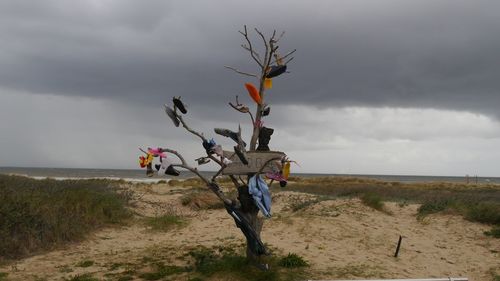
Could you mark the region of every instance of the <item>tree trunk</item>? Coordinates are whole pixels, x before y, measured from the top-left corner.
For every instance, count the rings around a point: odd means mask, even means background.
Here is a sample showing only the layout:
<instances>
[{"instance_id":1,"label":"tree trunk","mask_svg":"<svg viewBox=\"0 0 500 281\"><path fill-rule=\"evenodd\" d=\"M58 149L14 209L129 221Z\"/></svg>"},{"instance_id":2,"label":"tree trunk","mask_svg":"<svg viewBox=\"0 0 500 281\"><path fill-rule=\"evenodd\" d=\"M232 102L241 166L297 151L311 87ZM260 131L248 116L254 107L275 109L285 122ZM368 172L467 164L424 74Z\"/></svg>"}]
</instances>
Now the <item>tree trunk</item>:
<instances>
[{"instance_id":1,"label":"tree trunk","mask_svg":"<svg viewBox=\"0 0 500 281\"><path fill-rule=\"evenodd\" d=\"M252 227L255 231L257 235L260 241L260 234L262 229L263 223L263 219L258 217L259 208L255 204L252 197L248 191L248 186L244 185L238 187L238 199L241 204L241 211ZM253 261L258 261L259 256L252 252L247 238L247 251L246 249L247 258Z\"/></svg>"}]
</instances>

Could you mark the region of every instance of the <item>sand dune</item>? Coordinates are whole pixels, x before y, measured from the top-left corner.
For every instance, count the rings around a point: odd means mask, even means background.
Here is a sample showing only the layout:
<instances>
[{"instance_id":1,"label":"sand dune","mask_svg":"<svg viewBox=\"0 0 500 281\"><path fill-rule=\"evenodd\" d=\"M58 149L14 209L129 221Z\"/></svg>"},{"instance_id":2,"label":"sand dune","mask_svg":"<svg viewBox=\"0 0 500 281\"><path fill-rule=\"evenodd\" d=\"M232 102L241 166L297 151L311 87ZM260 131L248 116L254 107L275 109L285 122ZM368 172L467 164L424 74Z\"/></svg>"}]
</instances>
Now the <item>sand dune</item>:
<instances>
[{"instance_id":1,"label":"sand dune","mask_svg":"<svg viewBox=\"0 0 500 281\"><path fill-rule=\"evenodd\" d=\"M475 281L489 281L493 278L491 272L500 269L500 239L495 239L482 234L490 227L467 221L460 216L441 214L429 216L421 222L416 219L418 204L400 205L393 203L385 203L390 214L374 210L362 204L359 199L322 200L316 203L306 204L301 209L294 211L290 209L291 204L316 199L312 195L284 191L273 194L273 218L266 220L261 238L276 252L284 253L293 252L302 256L312 265L307 270L312 279L409 278L454 277L467 277ZM223 209L198 210L182 205L180 199L187 190L182 187L172 187L165 184L130 186L135 192L134 210L138 218L126 226L105 228L95 233L85 241L69 245L53 251L37 255L0 267L0 272L8 272L8 280L62 280L78 274L89 273L100 279L112 279L113 273L122 272L152 256L162 258L173 264L183 264L182 252L196 245L212 246L217 245L244 245L243 236ZM159 215L173 211L186 217L189 224L164 232L153 231L141 222L143 217ZM399 235L404 236L398 259L393 257ZM188 280L187 275L179 277Z\"/></svg>"}]
</instances>

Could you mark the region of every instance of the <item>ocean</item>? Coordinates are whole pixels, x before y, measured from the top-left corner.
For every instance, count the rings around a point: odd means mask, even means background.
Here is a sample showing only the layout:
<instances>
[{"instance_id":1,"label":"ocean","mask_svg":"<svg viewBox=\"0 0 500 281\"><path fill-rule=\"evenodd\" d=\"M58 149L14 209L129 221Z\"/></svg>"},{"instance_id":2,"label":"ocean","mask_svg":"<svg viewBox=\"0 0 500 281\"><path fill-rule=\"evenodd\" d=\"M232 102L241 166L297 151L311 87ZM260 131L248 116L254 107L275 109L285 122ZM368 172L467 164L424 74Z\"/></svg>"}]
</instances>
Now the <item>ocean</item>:
<instances>
[{"instance_id":1,"label":"ocean","mask_svg":"<svg viewBox=\"0 0 500 281\"><path fill-rule=\"evenodd\" d=\"M10 174L21 175L39 179L47 178L47 177L60 180L67 179L83 179L94 178L121 179L136 182L157 182L161 180L166 180L174 178L185 179L194 176L191 172L181 172L181 175L177 177L168 176L168 177L161 176L147 177L144 170L136 169L88 169L54 168L39 168L17 167L0 167L0 174ZM446 176L430 176L408 175L374 175L352 174L323 174L301 173L293 173L292 176L308 177L331 176L348 176L375 179L387 181L404 182L466 182L466 177ZM500 177L481 177L469 176L469 182L474 183L500 183ZM207 176L212 176L215 172L203 171L200 173Z\"/></svg>"}]
</instances>

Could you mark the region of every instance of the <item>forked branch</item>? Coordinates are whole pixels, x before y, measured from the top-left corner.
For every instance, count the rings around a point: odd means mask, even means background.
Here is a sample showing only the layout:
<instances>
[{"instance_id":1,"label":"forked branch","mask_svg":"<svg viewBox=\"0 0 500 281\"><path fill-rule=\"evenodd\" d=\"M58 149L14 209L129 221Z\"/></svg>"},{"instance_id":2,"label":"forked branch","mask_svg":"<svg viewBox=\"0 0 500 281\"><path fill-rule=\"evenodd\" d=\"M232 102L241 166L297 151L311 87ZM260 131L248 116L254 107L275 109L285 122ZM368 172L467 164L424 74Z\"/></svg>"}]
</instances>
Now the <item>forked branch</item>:
<instances>
[{"instance_id":1,"label":"forked branch","mask_svg":"<svg viewBox=\"0 0 500 281\"><path fill-rule=\"evenodd\" d=\"M248 44L248 48L251 56L258 64L262 69L263 65L260 60L259 61L260 55L258 59L255 54L256 53L253 48L250 40L248 36L248 33L246 25L244 25L244 32L240 31L238 32L243 35L246 40Z\"/></svg>"}]
</instances>

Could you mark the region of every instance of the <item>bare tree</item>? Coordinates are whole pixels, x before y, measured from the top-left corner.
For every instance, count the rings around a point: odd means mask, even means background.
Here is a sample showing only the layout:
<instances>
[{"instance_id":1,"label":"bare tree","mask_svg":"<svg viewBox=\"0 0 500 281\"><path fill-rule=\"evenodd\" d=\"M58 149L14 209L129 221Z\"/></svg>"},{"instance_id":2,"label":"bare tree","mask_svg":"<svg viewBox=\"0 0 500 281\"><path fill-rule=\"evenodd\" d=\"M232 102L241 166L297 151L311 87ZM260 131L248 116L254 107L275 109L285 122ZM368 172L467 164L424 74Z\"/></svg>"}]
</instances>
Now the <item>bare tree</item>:
<instances>
[{"instance_id":1,"label":"bare tree","mask_svg":"<svg viewBox=\"0 0 500 281\"><path fill-rule=\"evenodd\" d=\"M228 102L231 107L241 113L249 115L253 127L253 131L248 152L245 148L246 144L241 138L241 127L236 133L225 129L215 129L216 133L231 137L237 144L234 148L234 154L230 151L221 151L222 148L206 138L204 134L197 131L188 126L181 113L187 112L179 98L174 98L174 109L165 104L166 111L176 126L181 126L187 131L201 139L207 155L197 159L203 162L214 161L220 168L213 177L207 178L199 172L198 168L190 166L179 152L168 148L161 148L159 152L165 152L173 154L180 160L180 164L172 164L171 166L185 169L193 173L201 179L206 185L224 204L228 213L233 217L237 226L241 229L247 240L247 257L258 262L260 256L270 254L261 241L260 236L264 220L258 216L259 209L256 205L253 198L248 189L249 181L252 177L273 169L281 169L286 159L285 153L256 148L262 128L262 118L269 113L269 107L265 102L265 95L266 85L273 75L276 76L286 71L286 65L293 59L292 55L296 50L291 51L282 56L277 53L279 40L283 37L284 31L278 37L275 30L267 40L261 31L255 29L257 36L261 38L265 52L263 56L253 47L246 25L243 30L238 32L244 37L245 43L240 46L247 51L258 67L258 72L254 73L242 71L230 66L225 67L241 75L257 78L259 83L258 92L260 99L256 106L255 114L251 113L249 108L238 100L237 95L235 104ZM238 200L232 200L225 196L217 182L218 176L222 174L228 175L238 192ZM263 141L261 137L259 144L267 147L268 139ZM242 176L246 176L246 180Z\"/></svg>"}]
</instances>

